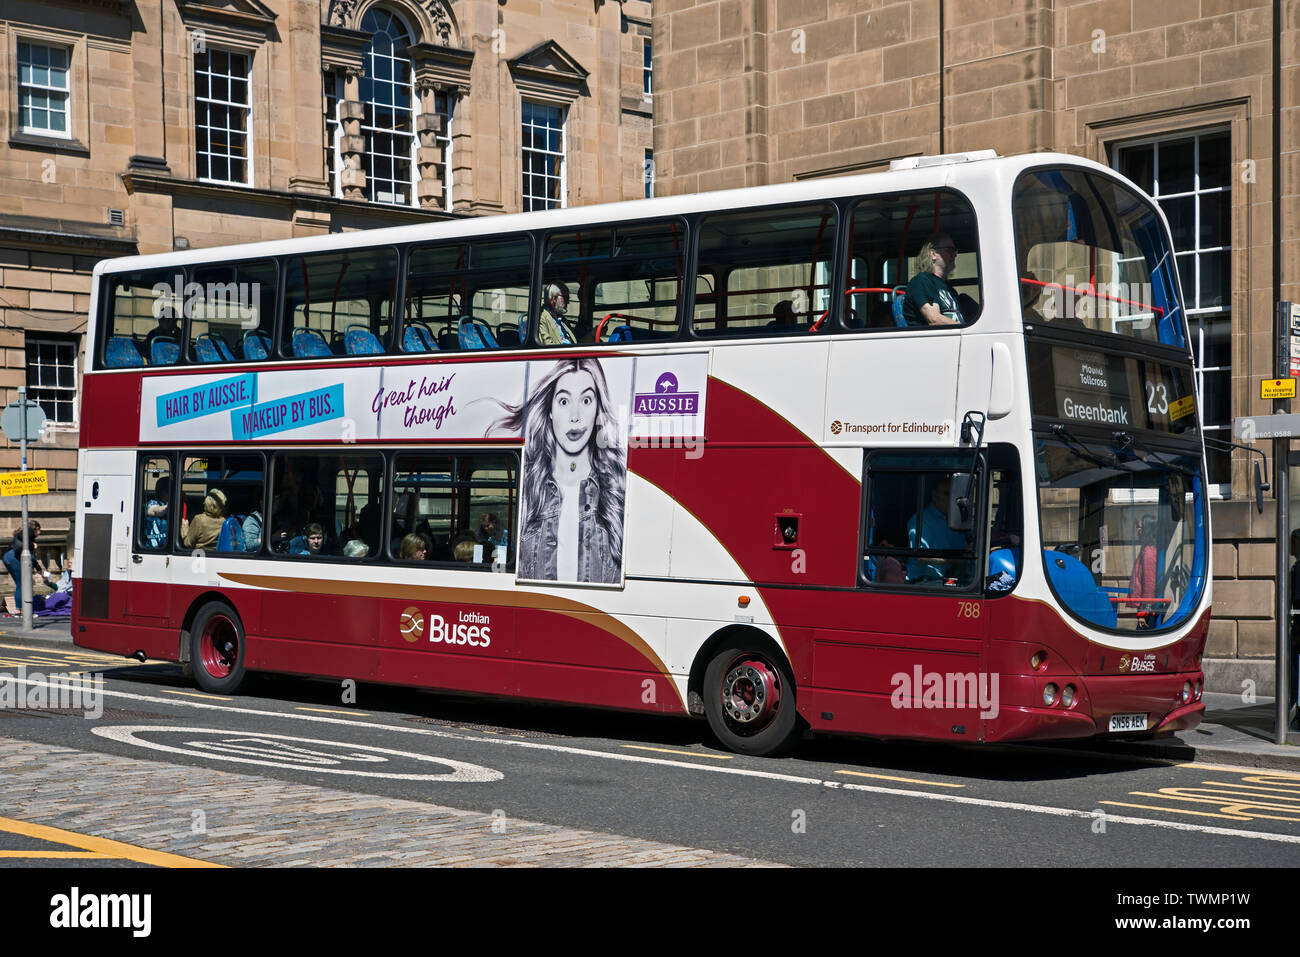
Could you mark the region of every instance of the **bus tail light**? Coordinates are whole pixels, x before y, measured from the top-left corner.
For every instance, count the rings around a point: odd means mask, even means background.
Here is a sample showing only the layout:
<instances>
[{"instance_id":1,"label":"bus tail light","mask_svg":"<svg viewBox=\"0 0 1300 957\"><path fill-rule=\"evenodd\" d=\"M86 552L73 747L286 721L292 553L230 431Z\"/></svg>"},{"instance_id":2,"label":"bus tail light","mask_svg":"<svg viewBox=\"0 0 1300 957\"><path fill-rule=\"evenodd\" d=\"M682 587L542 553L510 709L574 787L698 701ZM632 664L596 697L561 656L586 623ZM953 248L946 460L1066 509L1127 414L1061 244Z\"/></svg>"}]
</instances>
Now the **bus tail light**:
<instances>
[{"instance_id":1,"label":"bus tail light","mask_svg":"<svg viewBox=\"0 0 1300 957\"><path fill-rule=\"evenodd\" d=\"M1043 690L1043 702L1049 707L1054 705L1057 699L1059 688L1053 683L1048 683Z\"/></svg>"}]
</instances>

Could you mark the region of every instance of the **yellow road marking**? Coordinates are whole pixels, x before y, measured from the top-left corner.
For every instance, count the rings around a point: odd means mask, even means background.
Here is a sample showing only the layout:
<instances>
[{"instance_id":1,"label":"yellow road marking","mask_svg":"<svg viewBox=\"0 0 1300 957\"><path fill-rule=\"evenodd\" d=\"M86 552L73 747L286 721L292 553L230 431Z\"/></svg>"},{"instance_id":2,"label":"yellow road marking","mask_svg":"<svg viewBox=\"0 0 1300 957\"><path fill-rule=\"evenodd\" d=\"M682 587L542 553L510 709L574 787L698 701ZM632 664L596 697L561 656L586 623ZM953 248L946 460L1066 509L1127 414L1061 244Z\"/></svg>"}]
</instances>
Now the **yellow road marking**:
<instances>
[{"instance_id":1,"label":"yellow road marking","mask_svg":"<svg viewBox=\"0 0 1300 957\"><path fill-rule=\"evenodd\" d=\"M39 824L0 817L0 830L32 838L75 847L111 858L128 860L160 867L193 867L216 868L224 865L208 862L70 831Z\"/></svg>"},{"instance_id":2,"label":"yellow road marking","mask_svg":"<svg viewBox=\"0 0 1300 957\"><path fill-rule=\"evenodd\" d=\"M94 859L113 860L111 856L102 853L81 851L48 851L44 852L0 850L0 858L15 859Z\"/></svg>"},{"instance_id":3,"label":"yellow road marking","mask_svg":"<svg viewBox=\"0 0 1300 957\"><path fill-rule=\"evenodd\" d=\"M834 773L877 779L939 787L964 788L963 784L948 783L894 776L846 770L838 770Z\"/></svg>"},{"instance_id":4,"label":"yellow road marking","mask_svg":"<svg viewBox=\"0 0 1300 957\"><path fill-rule=\"evenodd\" d=\"M1100 804L1177 813L1239 821L1250 821L1252 817L1189 810L1180 808L1161 807L1114 801L1099 801Z\"/></svg>"},{"instance_id":5,"label":"yellow road marking","mask_svg":"<svg viewBox=\"0 0 1300 957\"><path fill-rule=\"evenodd\" d=\"M705 757L720 760L731 760L735 756L700 752L692 752L683 750L679 750L646 746L628 745L624 744L624 748L641 750L694 757Z\"/></svg>"},{"instance_id":6,"label":"yellow road marking","mask_svg":"<svg viewBox=\"0 0 1300 957\"><path fill-rule=\"evenodd\" d=\"M335 714L344 714L352 716L372 716L368 713L349 710L326 709L322 708L300 707L295 707L294 710Z\"/></svg>"},{"instance_id":7,"label":"yellow road marking","mask_svg":"<svg viewBox=\"0 0 1300 957\"><path fill-rule=\"evenodd\" d=\"M113 656L84 651L52 652L48 649L42 648L39 652L60 654L71 657L93 660L118 661L125 660L126 656ZM36 650L26 646L22 646L0 643L0 648L30 652Z\"/></svg>"},{"instance_id":8,"label":"yellow road marking","mask_svg":"<svg viewBox=\"0 0 1300 957\"><path fill-rule=\"evenodd\" d=\"M196 693L173 690L174 689L157 689L165 693L194 697L206 700L215 700L230 701L234 698L204 693Z\"/></svg>"},{"instance_id":9,"label":"yellow road marking","mask_svg":"<svg viewBox=\"0 0 1300 957\"><path fill-rule=\"evenodd\" d=\"M1266 768L1222 765L1191 762L1176 764L1177 767L1225 773L1237 773L1282 778L1300 783L1300 775L1283 771Z\"/></svg>"}]
</instances>

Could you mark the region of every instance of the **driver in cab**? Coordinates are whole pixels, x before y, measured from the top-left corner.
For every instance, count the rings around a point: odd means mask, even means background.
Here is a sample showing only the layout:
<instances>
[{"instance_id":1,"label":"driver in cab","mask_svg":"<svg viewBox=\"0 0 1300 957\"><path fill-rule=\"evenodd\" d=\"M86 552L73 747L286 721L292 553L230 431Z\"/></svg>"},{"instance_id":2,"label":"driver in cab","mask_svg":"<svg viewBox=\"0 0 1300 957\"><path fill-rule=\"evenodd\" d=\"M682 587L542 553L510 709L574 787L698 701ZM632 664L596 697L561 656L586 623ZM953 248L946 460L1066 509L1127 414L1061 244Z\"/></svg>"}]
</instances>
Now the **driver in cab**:
<instances>
[{"instance_id":1,"label":"driver in cab","mask_svg":"<svg viewBox=\"0 0 1300 957\"><path fill-rule=\"evenodd\" d=\"M936 480L931 490L929 504L910 519L907 526L909 548L925 550L966 550L968 546L967 533L949 528L948 519L951 490L951 477L944 475ZM930 556L923 558L909 558L907 565L907 581L931 584L944 582L965 576L966 561L959 559Z\"/></svg>"}]
</instances>

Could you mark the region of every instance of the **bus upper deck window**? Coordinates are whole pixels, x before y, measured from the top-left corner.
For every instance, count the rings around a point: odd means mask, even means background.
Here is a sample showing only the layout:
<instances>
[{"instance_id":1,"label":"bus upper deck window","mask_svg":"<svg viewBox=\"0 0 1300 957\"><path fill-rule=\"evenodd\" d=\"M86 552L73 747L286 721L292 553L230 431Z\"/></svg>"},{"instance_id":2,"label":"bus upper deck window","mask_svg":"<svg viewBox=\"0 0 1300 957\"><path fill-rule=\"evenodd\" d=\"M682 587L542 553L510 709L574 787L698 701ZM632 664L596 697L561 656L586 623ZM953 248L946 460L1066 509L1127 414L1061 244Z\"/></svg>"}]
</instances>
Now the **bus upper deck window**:
<instances>
[{"instance_id":1,"label":"bus upper deck window","mask_svg":"<svg viewBox=\"0 0 1300 957\"><path fill-rule=\"evenodd\" d=\"M965 198L949 189L862 199L854 208L850 234L849 263L844 306L845 325L852 328L938 327L969 324L977 319L982 309L978 239L973 208Z\"/></svg>"}]
</instances>

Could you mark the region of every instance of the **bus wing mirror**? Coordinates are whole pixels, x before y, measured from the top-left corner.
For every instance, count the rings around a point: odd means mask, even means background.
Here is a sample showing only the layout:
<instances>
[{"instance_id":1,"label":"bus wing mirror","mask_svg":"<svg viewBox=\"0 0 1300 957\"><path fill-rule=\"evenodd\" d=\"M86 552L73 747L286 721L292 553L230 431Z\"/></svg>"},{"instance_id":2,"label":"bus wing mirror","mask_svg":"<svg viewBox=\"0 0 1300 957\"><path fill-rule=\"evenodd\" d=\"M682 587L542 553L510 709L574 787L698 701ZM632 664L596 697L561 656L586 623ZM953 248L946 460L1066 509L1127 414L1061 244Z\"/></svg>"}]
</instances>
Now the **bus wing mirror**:
<instances>
[{"instance_id":1,"label":"bus wing mirror","mask_svg":"<svg viewBox=\"0 0 1300 957\"><path fill-rule=\"evenodd\" d=\"M947 522L949 528L955 531L970 531L974 528L975 501L975 477L972 473L963 472L950 475L950 491Z\"/></svg>"}]
</instances>

